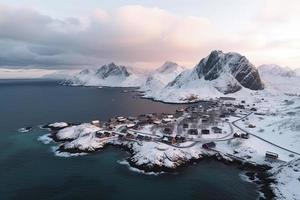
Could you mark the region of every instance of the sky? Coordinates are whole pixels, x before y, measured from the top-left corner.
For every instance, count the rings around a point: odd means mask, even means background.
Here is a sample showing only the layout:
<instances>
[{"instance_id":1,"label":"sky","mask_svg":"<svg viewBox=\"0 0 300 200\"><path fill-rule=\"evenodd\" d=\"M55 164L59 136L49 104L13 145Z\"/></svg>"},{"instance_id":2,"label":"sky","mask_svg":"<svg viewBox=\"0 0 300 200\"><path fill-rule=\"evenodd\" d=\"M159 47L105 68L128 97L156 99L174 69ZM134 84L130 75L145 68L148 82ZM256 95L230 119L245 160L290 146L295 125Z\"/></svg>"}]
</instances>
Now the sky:
<instances>
[{"instance_id":1,"label":"sky","mask_svg":"<svg viewBox=\"0 0 300 200\"><path fill-rule=\"evenodd\" d=\"M0 69L0 74L9 73L8 77L18 76L21 71L28 70L27 75L31 72L44 74L48 71L56 73L60 70L76 70L89 67L98 67L106 63L110 62L142 68L157 68L166 61L170 60L189 67L193 67L213 50L217 49L227 52L237 52L245 56L256 66L263 64L276 64L293 68L300 68L300 1L296 0L175 0L113 0L109 1L101 0L53 0L49 1L33 0L0 0Z\"/></svg>"}]
</instances>

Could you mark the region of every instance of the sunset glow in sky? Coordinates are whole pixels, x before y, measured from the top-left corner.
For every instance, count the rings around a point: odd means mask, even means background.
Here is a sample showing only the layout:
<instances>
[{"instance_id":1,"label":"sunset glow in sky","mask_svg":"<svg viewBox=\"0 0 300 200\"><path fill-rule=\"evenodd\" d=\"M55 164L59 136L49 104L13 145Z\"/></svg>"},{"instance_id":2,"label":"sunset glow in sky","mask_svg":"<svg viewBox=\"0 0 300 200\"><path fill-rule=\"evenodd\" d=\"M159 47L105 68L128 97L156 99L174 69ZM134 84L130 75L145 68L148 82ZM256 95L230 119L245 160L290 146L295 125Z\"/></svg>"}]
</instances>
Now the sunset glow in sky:
<instances>
[{"instance_id":1,"label":"sunset glow in sky","mask_svg":"<svg viewBox=\"0 0 300 200\"><path fill-rule=\"evenodd\" d=\"M191 67L215 49L238 52L244 55L255 65L274 63L280 65L295 68L300 67L300 0L254 0L250 1L244 0L131 0L98 1L94 0L87 1L79 0L54 0L50 1L30 0L0 0L0 68L13 69L48 69L52 70L65 69L76 69L91 66L97 66L112 61L122 64L140 67L155 68L161 65L164 61L169 60Z\"/></svg>"}]
</instances>

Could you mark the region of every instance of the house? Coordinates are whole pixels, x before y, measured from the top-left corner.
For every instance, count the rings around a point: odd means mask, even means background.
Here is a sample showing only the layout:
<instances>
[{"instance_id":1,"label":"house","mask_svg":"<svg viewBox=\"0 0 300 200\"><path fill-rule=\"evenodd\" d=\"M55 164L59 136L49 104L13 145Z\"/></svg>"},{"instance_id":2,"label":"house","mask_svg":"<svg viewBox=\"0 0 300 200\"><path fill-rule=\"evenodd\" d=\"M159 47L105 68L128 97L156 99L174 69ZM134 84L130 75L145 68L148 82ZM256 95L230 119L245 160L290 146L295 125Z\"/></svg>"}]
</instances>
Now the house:
<instances>
[{"instance_id":1,"label":"house","mask_svg":"<svg viewBox=\"0 0 300 200\"><path fill-rule=\"evenodd\" d=\"M202 123L208 123L208 119L202 119Z\"/></svg>"},{"instance_id":2,"label":"house","mask_svg":"<svg viewBox=\"0 0 300 200\"><path fill-rule=\"evenodd\" d=\"M90 123L95 126L100 127L100 121L98 120L94 120Z\"/></svg>"},{"instance_id":3,"label":"house","mask_svg":"<svg viewBox=\"0 0 300 200\"><path fill-rule=\"evenodd\" d=\"M181 143L186 141L185 137L178 135L177 136L176 134L175 139L177 143Z\"/></svg>"},{"instance_id":4,"label":"house","mask_svg":"<svg viewBox=\"0 0 300 200\"><path fill-rule=\"evenodd\" d=\"M118 137L118 139L124 139L124 135L119 134Z\"/></svg>"},{"instance_id":5,"label":"house","mask_svg":"<svg viewBox=\"0 0 300 200\"><path fill-rule=\"evenodd\" d=\"M129 116L128 119L129 121L133 121L137 119L136 118L131 116Z\"/></svg>"},{"instance_id":6,"label":"house","mask_svg":"<svg viewBox=\"0 0 300 200\"><path fill-rule=\"evenodd\" d=\"M95 136L99 138L101 138L105 137L104 132L102 131L96 131Z\"/></svg>"},{"instance_id":7,"label":"house","mask_svg":"<svg viewBox=\"0 0 300 200\"><path fill-rule=\"evenodd\" d=\"M171 134L172 132L171 128L167 127L166 126L163 130L164 133L167 134Z\"/></svg>"},{"instance_id":8,"label":"house","mask_svg":"<svg viewBox=\"0 0 300 200\"><path fill-rule=\"evenodd\" d=\"M175 117L172 115L167 115L167 118L171 119Z\"/></svg>"},{"instance_id":9,"label":"house","mask_svg":"<svg viewBox=\"0 0 300 200\"><path fill-rule=\"evenodd\" d=\"M201 132L201 134L206 135L210 133L211 132L207 129L202 129Z\"/></svg>"},{"instance_id":10,"label":"house","mask_svg":"<svg viewBox=\"0 0 300 200\"><path fill-rule=\"evenodd\" d=\"M238 133L234 133L233 137L236 138L238 138L242 136Z\"/></svg>"},{"instance_id":11,"label":"house","mask_svg":"<svg viewBox=\"0 0 300 200\"><path fill-rule=\"evenodd\" d=\"M198 130L196 129L189 129L188 132L188 134L193 135L198 135Z\"/></svg>"},{"instance_id":12,"label":"house","mask_svg":"<svg viewBox=\"0 0 300 200\"><path fill-rule=\"evenodd\" d=\"M235 106L235 107L241 109L245 109L245 106L240 104L236 105Z\"/></svg>"},{"instance_id":13,"label":"house","mask_svg":"<svg viewBox=\"0 0 300 200\"><path fill-rule=\"evenodd\" d=\"M126 128L134 128L136 125L132 123L128 124L127 123Z\"/></svg>"},{"instance_id":14,"label":"house","mask_svg":"<svg viewBox=\"0 0 300 200\"><path fill-rule=\"evenodd\" d=\"M241 103L244 104L247 102L244 100L242 100Z\"/></svg>"},{"instance_id":15,"label":"house","mask_svg":"<svg viewBox=\"0 0 300 200\"><path fill-rule=\"evenodd\" d=\"M214 133L222 133L222 129L218 127L213 127L211 128Z\"/></svg>"},{"instance_id":16,"label":"house","mask_svg":"<svg viewBox=\"0 0 300 200\"><path fill-rule=\"evenodd\" d=\"M267 158L274 159L278 159L278 157L279 157L277 153L272 152L268 151L266 151L265 156Z\"/></svg>"},{"instance_id":17,"label":"house","mask_svg":"<svg viewBox=\"0 0 300 200\"><path fill-rule=\"evenodd\" d=\"M174 142L174 138L171 136L165 136L162 138L162 142L169 144L173 143Z\"/></svg>"},{"instance_id":18,"label":"house","mask_svg":"<svg viewBox=\"0 0 300 200\"><path fill-rule=\"evenodd\" d=\"M172 119L168 118L163 118L162 121L164 123L168 123L172 121Z\"/></svg>"},{"instance_id":19,"label":"house","mask_svg":"<svg viewBox=\"0 0 300 200\"><path fill-rule=\"evenodd\" d=\"M245 139L249 139L249 134L247 133L242 133L241 136L241 138Z\"/></svg>"},{"instance_id":20,"label":"house","mask_svg":"<svg viewBox=\"0 0 300 200\"><path fill-rule=\"evenodd\" d=\"M129 133L127 133L126 136L127 139L134 139L135 137L133 134Z\"/></svg>"},{"instance_id":21,"label":"house","mask_svg":"<svg viewBox=\"0 0 300 200\"><path fill-rule=\"evenodd\" d=\"M108 137L112 134L110 132L106 131L104 133L105 137Z\"/></svg>"},{"instance_id":22,"label":"house","mask_svg":"<svg viewBox=\"0 0 300 200\"><path fill-rule=\"evenodd\" d=\"M205 143L201 146L206 149L213 148L217 145L213 142L208 142L210 143Z\"/></svg>"},{"instance_id":23,"label":"house","mask_svg":"<svg viewBox=\"0 0 300 200\"><path fill-rule=\"evenodd\" d=\"M252 124L249 124L248 127L251 128L255 128L256 126Z\"/></svg>"},{"instance_id":24,"label":"house","mask_svg":"<svg viewBox=\"0 0 300 200\"><path fill-rule=\"evenodd\" d=\"M226 116L224 113L220 114L219 118L220 117L221 118L225 118Z\"/></svg>"},{"instance_id":25,"label":"house","mask_svg":"<svg viewBox=\"0 0 300 200\"><path fill-rule=\"evenodd\" d=\"M157 120L154 120L153 123L154 124L158 125L161 124L161 121Z\"/></svg>"},{"instance_id":26,"label":"house","mask_svg":"<svg viewBox=\"0 0 300 200\"><path fill-rule=\"evenodd\" d=\"M180 108L182 109L177 109L176 112L179 113L183 113L184 112L184 108Z\"/></svg>"},{"instance_id":27,"label":"house","mask_svg":"<svg viewBox=\"0 0 300 200\"><path fill-rule=\"evenodd\" d=\"M183 128L188 128L190 126L186 123L184 123L183 126Z\"/></svg>"},{"instance_id":28,"label":"house","mask_svg":"<svg viewBox=\"0 0 300 200\"><path fill-rule=\"evenodd\" d=\"M256 112L254 111L257 111L257 109L253 107L249 110Z\"/></svg>"},{"instance_id":29,"label":"house","mask_svg":"<svg viewBox=\"0 0 300 200\"><path fill-rule=\"evenodd\" d=\"M126 120L126 118L122 116L118 117L117 116L117 121L120 122L125 122Z\"/></svg>"},{"instance_id":30,"label":"house","mask_svg":"<svg viewBox=\"0 0 300 200\"><path fill-rule=\"evenodd\" d=\"M144 136L139 134L138 134L136 138L136 139L141 140L145 139L144 138Z\"/></svg>"},{"instance_id":31,"label":"house","mask_svg":"<svg viewBox=\"0 0 300 200\"><path fill-rule=\"evenodd\" d=\"M144 140L149 141L151 141L152 138L149 136L144 136Z\"/></svg>"}]
</instances>

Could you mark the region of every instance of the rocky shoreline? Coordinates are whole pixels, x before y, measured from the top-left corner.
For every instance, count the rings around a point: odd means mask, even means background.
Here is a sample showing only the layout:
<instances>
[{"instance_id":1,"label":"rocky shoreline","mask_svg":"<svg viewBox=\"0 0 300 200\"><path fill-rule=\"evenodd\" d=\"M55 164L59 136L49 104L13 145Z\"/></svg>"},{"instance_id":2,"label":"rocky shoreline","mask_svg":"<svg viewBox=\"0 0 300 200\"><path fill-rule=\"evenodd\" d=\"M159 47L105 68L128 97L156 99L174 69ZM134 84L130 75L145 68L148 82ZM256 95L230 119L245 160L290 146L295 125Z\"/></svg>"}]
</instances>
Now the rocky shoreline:
<instances>
[{"instance_id":1,"label":"rocky shoreline","mask_svg":"<svg viewBox=\"0 0 300 200\"><path fill-rule=\"evenodd\" d=\"M164 166L158 165L150 165L144 164L140 165L132 158L135 153L133 149L128 145L120 143L118 144L108 143L103 147L92 150L80 150L76 148L70 149L65 148L61 144L56 151L61 152L59 153L66 152L71 154L86 153L91 153L99 151L111 146L127 152L131 155L125 160L128 162L129 166L139 170L145 173L152 173L156 174L165 173L171 173L183 171L186 168L193 164L200 164L204 160L214 160L222 163L228 165L232 165L236 167L246 174L249 180L254 183L258 186L258 192L263 195L260 195L259 199L263 200L264 199L274 199L276 196L271 186L271 185L275 183L275 179L269 171L272 167L265 165L256 165L252 163L242 162L236 159L232 159L222 155L218 153L209 154L209 153L201 155L198 159L192 158L193 159L178 160L176 167L172 168ZM51 137L54 142L58 143L62 143L71 140L59 140L54 136L56 132L52 132ZM53 138L57 139L55 141Z\"/></svg>"}]
</instances>

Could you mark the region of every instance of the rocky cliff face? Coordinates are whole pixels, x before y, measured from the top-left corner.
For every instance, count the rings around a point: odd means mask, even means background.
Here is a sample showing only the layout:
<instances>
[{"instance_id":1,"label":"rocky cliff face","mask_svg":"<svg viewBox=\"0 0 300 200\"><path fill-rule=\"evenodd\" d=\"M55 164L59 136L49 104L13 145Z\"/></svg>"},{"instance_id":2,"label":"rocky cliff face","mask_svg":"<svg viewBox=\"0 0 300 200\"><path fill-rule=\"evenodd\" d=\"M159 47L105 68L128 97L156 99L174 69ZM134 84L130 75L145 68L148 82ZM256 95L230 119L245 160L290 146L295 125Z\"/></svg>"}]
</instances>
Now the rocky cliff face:
<instances>
[{"instance_id":1,"label":"rocky cliff face","mask_svg":"<svg viewBox=\"0 0 300 200\"><path fill-rule=\"evenodd\" d=\"M195 70L199 78L203 78L210 81L218 78L225 74L229 74L233 76L243 87L253 90L260 90L264 88L263 84L260 78L258 71L254 66L254 65L249 62L247 58L237 53L225 53L216 50L211 52L209 56L201 60L199 64L196 66Z\"/></svg>"},{"instance_id":2,"label":"rocky cliff face","mask_svg":"<svg viewBox=\"0 0 300 200\"><path fill-rule=\"evenodd\" d=\"M110 76L115 76L128 77L130 74L127 70L125 66L119 66L112 62L112 63L105 65L104 65L101 67L96 71L96 75L101 78L104 79Z\"/></svg>"}]
</instances>

